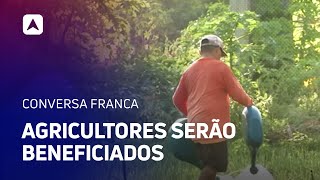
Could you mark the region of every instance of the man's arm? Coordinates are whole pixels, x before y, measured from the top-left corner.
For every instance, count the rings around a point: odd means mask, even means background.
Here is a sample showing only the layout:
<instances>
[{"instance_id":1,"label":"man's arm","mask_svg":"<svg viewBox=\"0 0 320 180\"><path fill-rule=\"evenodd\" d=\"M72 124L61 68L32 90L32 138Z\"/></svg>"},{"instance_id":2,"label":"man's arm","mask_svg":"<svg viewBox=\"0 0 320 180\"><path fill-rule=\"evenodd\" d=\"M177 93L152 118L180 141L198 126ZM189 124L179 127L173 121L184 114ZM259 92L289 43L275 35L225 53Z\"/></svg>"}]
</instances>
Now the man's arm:
<instances>
[{"instance_id":1,"label":"man's arm","mask_svg":"<svg viewBox=\"0 0 320 180\"><path fill-rule=\"evenodd\" d=\"M183 113L186 117L187 115L187 91L186 89L184 76L182 74L182 76L178 85L172 98L173 102L173 103L179 111Z\"/></svg>"},{"instance_id":2,"label":"man's arm","mask_svg":"<svg viewBox=\"0 0 320 180\"><path fill-rule=\"evenodd\" d=\"M253 105L253 101L252 100L244 90L241 85L232 72L230 68L226 65L225 66L223 74L223 77L227 93L231 96L232 99L236 101L242 105L247 107Z\"/></svg>"}]
</instances>

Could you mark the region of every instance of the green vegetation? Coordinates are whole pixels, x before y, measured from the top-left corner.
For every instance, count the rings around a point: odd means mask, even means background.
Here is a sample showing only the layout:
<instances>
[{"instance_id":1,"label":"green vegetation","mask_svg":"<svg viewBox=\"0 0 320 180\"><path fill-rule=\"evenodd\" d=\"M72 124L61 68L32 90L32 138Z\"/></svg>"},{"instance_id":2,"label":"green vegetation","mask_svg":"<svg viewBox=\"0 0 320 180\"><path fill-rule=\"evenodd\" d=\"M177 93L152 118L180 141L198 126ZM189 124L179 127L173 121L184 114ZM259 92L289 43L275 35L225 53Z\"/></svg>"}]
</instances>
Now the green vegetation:
<instances>
[{"instance_id":1,"label":"green vegetation","mask_svg":"<svg viewBox=\"0 0 320 180\"><path fill-rule=\"evenodd\" d=\"M283 179L294 180L303 178L306 179L311 180L311 171L312 171L315 179L319 177L318 170L319 172L320 163L318 160L320 157L320 153L317 148L320 146L319 141L305 142L300 141L298 142L285 142L276 145L272 145L265 143L260 149L257 160L258 164L261 164L271 172L276 179ZM167 179L196 179L200 171L191 165L183 162L178 161L170 154L166 152L166 157L162 162L144 165L142 166L149 169L142 174L137 171L135 175L134 167L127 167L131 172L128 177L130 179L150 179L150 178L158 180ZM229 150L230 160L227 174L235 176L240 173L240 171L246 167L249 167L250 162L249 151L242 139L239 139L230 143Z\"/></svg>"},{"instance_id":2,"label":"green vegetation","mask_svg":"<svg viewBox=\"0 0 320 180\"><path fill-rule=\"evenodd\" d=\"M147 111L157 114L146 114L148 119L156 119L170 123L179 116L170 105L172 91L178 81L180 73L198 56L198 41L204 34L217 34L224 39L228 56L225 61L231 67L243 86L254 99L256 104L262 111L264 120L265 142L258 155L258 162L270 170L276 179L311 179L311 170L316 180L320 175L320 164L318 160L320 156L319 146L320 108L319 100L320 88L320 66L318 58L320 54L319 18L319 1L312 5L307 1L293 1L283 13L276 13L273 18L268 11L261 17L255 12L236 13L230 11L226 5L219 3L215 3L209 6L207 12L197 19L191 22L182 32L180 37L165 46L164 50L159 52L155 50L146 60L149 64L156 64L153 69L158 69L167 81L163 82L154 74L158 81L155 85L162 88L158 95L159 101L152 101L152 108ZM162 179L195 179L199 172L196 168L175 159L167 153L164 162L154 164L153 170L142 175L132 176L134 180L150 177ZM243 108L234 103L232 107L232 119L238 126L238 138L230 143L230 161L228 173L235 175L250 164L249 152L241 137L241 120L240 113ZM235 32L241 28L242 32L242 37L237 37ZM241 43L244 38L248 43ZM292 18L287 18L289 13Z\"/></svg>"},{"instance_id":3,"label":"green vegetation","mask_svg":"<svg viewBox=\"0 0 320 180\"><path fill-rule=\"evenodd\" d=\"M241 13L231 12L226 3L206 0L175 1L147 0L114 1L85 0L75 3L61 1L50 16L51 27L47 37L53 44L51 49L58 47L66 52L60 57L69 57L70 61L62 63L72 68L77 65L90 70L91 74L85 74L80 78L90 96L133 97L138 99L141 109L127 117L141 121L173 123L180 115L172 104L171 98L175 87L183 70L198 57L198 41L204 34L217 34L224 40L228 57L223 60L229 65L257 106L261 110L264 121L265 142L259 153L258 163L262 164L272 172L276 179L287 180L310 179L312 169L315 179L320 179L320 97L320 0L308 0L260 0L253 4L254 10ZM166 152L165 160L159 163L149 162L142 164L149 170L139 174L135 166L128 166L129 179L195 179L198 173L197 169L175 159ZM230 161L228 173L236 172L249 165L249 153L241 138L241 112L243 108L233 102L231 116L238 129L237 138L230 143ZM238 30L242 32L240 36L236 36Z\"/></svg>"}]
</instances>

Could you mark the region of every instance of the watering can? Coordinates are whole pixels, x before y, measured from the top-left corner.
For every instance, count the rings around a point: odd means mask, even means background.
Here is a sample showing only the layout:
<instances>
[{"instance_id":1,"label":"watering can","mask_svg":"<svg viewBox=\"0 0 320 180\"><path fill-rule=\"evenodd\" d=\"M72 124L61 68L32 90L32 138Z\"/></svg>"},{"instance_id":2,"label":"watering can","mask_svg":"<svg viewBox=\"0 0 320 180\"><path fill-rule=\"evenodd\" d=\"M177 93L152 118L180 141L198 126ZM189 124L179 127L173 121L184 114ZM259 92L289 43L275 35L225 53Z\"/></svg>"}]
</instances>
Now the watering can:
<instances>
[{"instance_id":1,"label":"watering can","mask_svg":"<svg viewBox=\"0 0 320 180\"><path fill-rule=\"evenodd\" d=\"M261 145L263 141L263 140L262 119L261 114L258 108L254 106L244 108L242 113L244 117L244 123L243 121L244 129L244 136L246 143L248 146L250 151L251 157L251 166L250 171L252 174L256 174L258 172L258 168L256 166L256 157L258 149Z\"/></svg>"},{"instance_id":2,"label":"watering can","mask_svg":"<svg viewBox=\"0 0 320 180\"><path fill-rule=\"evenodd\" d=\"M176 158L180 160L191 164L201 169L202 167L201 163L197 156L196 148L196 144L190 139L187 139L183 137L179 139L176 139L172 138L172 134L175 132L172 130L172 126L171 126L168 132L167 145L168 149ZM184 130L185 126L185 123L187 123L187 118L181 118L177 120L176 119L175 123L180 123L184 125L181 128L181 130Z\"/></svg>"},{"instance_id":3,"label":"watering can","mask_svg":"<svg viewBox=\"0 0 320 180\"><path fill-rule=\"evenodd\" d=\"M240 180L244 177L248 179L255 179L260 177L262 172L262 177L268 177L264 174L267 174L269 178L273 176L270 173L260 165L256 165L256 158L258 149L262 145L263 141L262 119L261 114L258 108L254 106L244 108L242 113L244 117L244 123L243 121L244 131L244 139L250 150L251 160L251 165L248 171L246 168L239 176ZM196 144L190 139L180 138L182 139L175 139L171 137L173 133L171 126L168 132L167 145L168 150L178 159L185 162L189 163L201 169L203 166L197 156L196 149ZM181 123L183 124L187 123L187 118L180 118L174 123ZM224 176L216 179L233 179L229 176ZM247 176L248 172L250 172L250 177ZM181 130L184 130L184 125L181 128ZM258 172L260 169L261 173L259 175ZM268 173L263 173L266 171Z\"/></svg>"}]
</instances>

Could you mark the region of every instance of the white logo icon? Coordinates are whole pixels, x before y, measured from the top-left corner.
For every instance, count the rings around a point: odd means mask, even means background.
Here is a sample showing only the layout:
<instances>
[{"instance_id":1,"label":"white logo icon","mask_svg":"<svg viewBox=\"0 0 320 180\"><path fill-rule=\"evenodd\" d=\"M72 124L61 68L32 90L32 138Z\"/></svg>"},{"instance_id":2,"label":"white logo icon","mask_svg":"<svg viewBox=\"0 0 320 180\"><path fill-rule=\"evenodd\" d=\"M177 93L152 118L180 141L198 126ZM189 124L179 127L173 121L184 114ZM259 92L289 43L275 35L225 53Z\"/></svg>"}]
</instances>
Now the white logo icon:
<instances>
[{"instance_id":1,"label":"white logo icon","mask_svg":"<svg viewBox=\"0 0 320 180\"><path fill-rule=\"evenodd\" d=\"M43 33L43 17L39 14L25 14L23 18L23 33L26 35L39 35Z\"/></svg>"}]
</instances>

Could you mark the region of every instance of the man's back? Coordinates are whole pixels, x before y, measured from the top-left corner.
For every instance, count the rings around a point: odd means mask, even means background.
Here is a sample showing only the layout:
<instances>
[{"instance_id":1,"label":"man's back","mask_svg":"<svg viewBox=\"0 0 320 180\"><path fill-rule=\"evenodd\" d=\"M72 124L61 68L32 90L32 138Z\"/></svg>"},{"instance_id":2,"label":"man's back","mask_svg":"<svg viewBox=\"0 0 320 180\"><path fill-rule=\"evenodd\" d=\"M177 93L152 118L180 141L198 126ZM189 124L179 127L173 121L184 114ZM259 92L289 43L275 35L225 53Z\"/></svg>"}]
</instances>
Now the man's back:
<instances>
[{"instance_id":1,"label":"man's back","mask_svg":"<svg viewBox=\"0 0 320 180\"><path fill-rule=\"evenodd\" d=\"M211 121L213 118L222 120L227 121L229 120L229 100L227 92L225 88L225 82L223 76L225 69L225 64L221 61L204 58L199 60L194 63L185 71L184 75L185 81L185 85L188 93L187 108L189 122L200 122Z\"/></svg>"},{"instance_id":2,"label":"man's back","mask_svg":"<svg viewBox=\"0 0 320 180\"><path fill-rule=\"evenodd\" d=\"M201 58L193 63L183 74L177 89L174 95L174 100L175 104L188 118L188 122L192 122L196 123L201 122L207 123L211 127L212 123L212 119L220 119L219 125L221 129L225 123L230 121L230 107L229 95L235 100L244 106L248 106L252 104L252 100L250 98L244 91L239 83L232 73L229 67L222 61L209 58Z\"/></svg>"},{"instance_id":3,"label":"man's back","mask_svg":"<svg viewBox=\"0 0 320 180\"><path fill-rule=\"evenodd\" d=\"M192 131L194 135L203 134L203 132L207 132L207 136L210 137L210 133L214 122L211 121L214 119L219 119L219 124L220 130L225 131L223 128L224 124L230 121L229 104L229 95L236 101L245 106L250 106L253 104L251 99L245 92L233 74L230 68L219 59L228 56L224 49L223 41L216 35L210 35L205 35L200 41L200 47L199 52L202 58L193 63L183 74L173 96L173 102L179 111L188 117L188 122L199 123L206 123L208 126L199 126ZM211 180L216 178L216 172L224 172L227 170L228 162L228 152L227 143L224 137L220 137L207 138L198 136L199 139L193 139L196 145L198 159L204 164L199 176L199 180ZM201 128L201 132L197 132L197 128Z\"/></svg>"}]
</instances>

